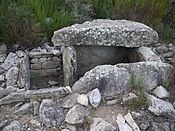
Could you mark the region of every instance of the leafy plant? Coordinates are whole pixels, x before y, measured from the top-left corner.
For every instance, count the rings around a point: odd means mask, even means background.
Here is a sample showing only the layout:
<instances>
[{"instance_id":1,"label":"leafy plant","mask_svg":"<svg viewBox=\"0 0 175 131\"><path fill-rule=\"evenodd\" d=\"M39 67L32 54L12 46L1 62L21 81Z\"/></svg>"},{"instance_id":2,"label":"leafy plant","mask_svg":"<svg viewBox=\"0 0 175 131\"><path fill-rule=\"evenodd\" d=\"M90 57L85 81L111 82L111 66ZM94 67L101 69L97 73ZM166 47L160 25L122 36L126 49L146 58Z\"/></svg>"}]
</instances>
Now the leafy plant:
<instances>
[{"instance_id":1,"label":"leafy plant","mask_svg":"<svg viewBox=\"0 0 175 131\"><path fill-rule=\"evenodd\" d=\"M31 0L32 7L33 7L36 18L40 26L41 31L43 32L44 36L46 36L50 39L52 36L54 31L59 29L65 26L67 26L71 24L72 19L70 14L62 9L61 8L59 4L60 4L62 0Z\"/></svg>"}]
</instances>

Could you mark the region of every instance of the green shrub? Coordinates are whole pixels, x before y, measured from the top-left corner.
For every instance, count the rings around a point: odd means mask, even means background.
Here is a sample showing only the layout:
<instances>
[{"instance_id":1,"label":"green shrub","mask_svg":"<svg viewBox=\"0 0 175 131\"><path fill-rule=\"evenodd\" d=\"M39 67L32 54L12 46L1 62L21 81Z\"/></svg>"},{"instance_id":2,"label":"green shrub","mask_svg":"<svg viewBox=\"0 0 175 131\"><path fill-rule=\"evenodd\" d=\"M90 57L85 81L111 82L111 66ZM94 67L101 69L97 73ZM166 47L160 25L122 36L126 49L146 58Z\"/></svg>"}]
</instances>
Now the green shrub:
<instances>
[{"instance_id":1,"label":"green shrub","mask_svg":"<svg viewBox=\"0 0 175 131\"><path fill-rule=\"evenodd\" d=\"M38 22L40 26L41 32L43 32L44 36L48 37L50 39L52 36L54 31L59 29L65 26L66 26L70 25L72 20L71 15L67 12L65 11L60 7L62 0L31 0L32 8L33 6L35 17L36 15L37 22Z\"/></svg>"},{"instance_id":2,"label":"green shrub","mask_svg":"<svg viewBox=\"0 0 175 131\"><path fill-rule=\"evenodd\" d=\"M0 41L5 43L12 44L16 43L16 42L28 44L35 40L36 36L35 32L33 32L32 27L34 22L33 17L32 11L31 10L29 5L28 7L28 0L20 1L9 1L1 0L0 3Z\"/></svg>"}]
</instances>

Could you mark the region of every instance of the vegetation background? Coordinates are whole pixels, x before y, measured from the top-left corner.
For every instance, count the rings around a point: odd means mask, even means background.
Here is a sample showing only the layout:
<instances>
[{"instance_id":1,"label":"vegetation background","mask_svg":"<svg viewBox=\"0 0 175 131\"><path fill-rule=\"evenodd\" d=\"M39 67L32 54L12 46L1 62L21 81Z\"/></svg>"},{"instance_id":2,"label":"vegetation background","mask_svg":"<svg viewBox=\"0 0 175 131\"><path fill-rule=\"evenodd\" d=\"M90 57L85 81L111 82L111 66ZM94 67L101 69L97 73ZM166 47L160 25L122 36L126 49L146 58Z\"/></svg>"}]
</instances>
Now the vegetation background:
<instances>
[{"instance_id":1,"label":"vegetation background","mask_svg":"<svg viewBox=\"0 0 175 131\"><path fill-rule=\"evenodd\" d=\"M172 42L175 36L175 4L174 0L170 1L171 0L0 0L0 43L5 43L9 45L12 45L17 43L23 46L27 47L36 46L43 38L47 38L47 40L50 40L52 36L54 31L66 26L76 23L82 23L88 20L99 19L99 18L110 19L124 19L136 21L141 22L151 27L157 31L162 40L169 42Z\"/></svg>"}]
</instances>

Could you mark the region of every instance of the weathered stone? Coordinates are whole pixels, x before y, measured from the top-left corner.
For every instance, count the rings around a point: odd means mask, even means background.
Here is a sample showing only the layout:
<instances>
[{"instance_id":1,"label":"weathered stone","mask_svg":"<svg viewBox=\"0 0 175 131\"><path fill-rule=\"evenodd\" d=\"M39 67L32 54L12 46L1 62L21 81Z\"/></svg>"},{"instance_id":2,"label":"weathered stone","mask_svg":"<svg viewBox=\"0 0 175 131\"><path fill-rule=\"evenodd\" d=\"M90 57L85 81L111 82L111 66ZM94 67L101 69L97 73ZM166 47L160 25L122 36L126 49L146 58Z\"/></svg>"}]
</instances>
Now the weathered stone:
<instances>
[{"instance_id":1,"label":"weathered stone","mask_svg":"<svg viewBox=\"0 0 175 131\"><path fill-rule=\"evenodd\" d=\"M33 70L40 70L42 67L40 63L36 63L38 64L31 64L30 68Z\"/></svg>"},{"instance_id":2,"label":"weathered stone","mask_svg":"<svg viewBox=\"0 0 175 131\"><path fill-rule=\"evenodd\" d=\"M61 54L62 53L58 50L54 50L56 49L50 51L56 56L60 56Z\"/></svg>"},{"instance_id":3,"label":"weathered stone","mask_svg":"<svg viewBox=\"0 0 175 131\"><path fill-rule=\"evenodd\" d=\"M4 95L4 88L1 88L0 86L0 100Z\"/></svg>"},{"instance_id":4,"label":"weathered stone","mask_svg":"<svg viewBox=\"0 0 175 131\"><path fill-rule=\"evenodd\" d=\"M88 99L87 95L83 94L79 95L77 97L77 103L78 103L84 106L88 106Z\"/></svg>"},{"instance_id":5,"label":"weathered stone","mask_svg":"<svg viewBox=\"0 0 175 131\"><path fill-rule=\"evenodd\" d=\"M3 116L0 116L0 129L1 129L7 125L8 124L8 120Z\"/></svg>"},{"instance_id":6,"label":"weathered stone","mask_svg":"<svg viewBox=\"0 0 175 131\"><path fill-rule=\"evenodd\" d=\"M129 85L130 75L128 71L124 68L120 68L110 65L101 65L103 66L98 66L88 72L74 84L72 88L73 90L73 92L86 93L90 91L95 88L98 88L100 91L102 96L106 97L107 96L113 96L119 94L124 91L128 89Z\"/></svg>"},{"instance_id":7,"label":"weathered stone","mask_svg":"<svg viewBox=\"0 0 175 131\"><path fill-rule=\"evenodd\" d=\"M170 117L175 118L175 110L172 104L163 100L157 98L151 95L147 94L146 93L146 97L150 104L149 108L148 109L148 110L156 115L162 115L166 117Z\"/></svg>"},{"instance_id":8,"label":"weathered stone","mask_svg":"<svg viewBox=\"0 0 175 131\"><path fill-rule=\"evenodd\" d=\"M36 59L31 59L30 63L31 62L33 64L37 64L39 62L38 58L34 58Z\"/></svg>"},{"instance_id":9,"label":"weathered stone","mask_svg":"<svg viewBox=\"0 0 175 131\"><path fill-rule=\"evenodd\" d=\"M20 58L24 57L25 53L26 52L20 51L16 51L17 56Z\"/></svg>"},{"instance_id":10,"label":"weathered stone","mask_svg":"<svg viewBox=\"0 0 175 131\"><path fill-rule=\"evenodd\" d=\"M158 35L154 30L147 26L143 24L131 21L123 20L109 20L97 19L99 20L94 20L90 22L89 21L82 24L76 24L69 27L66 27L60 30L54 32L54 36L52 38L52 42L53 42L55 46L61 46L80 45L90 45L111 46L115 46L134 47L138 47L142 45L148 45L152 43L154 43L158 41Z\"/></svg>"},{"instance_id":11,"label":"weathered stone","mask_svg":"<svg viewBox=\"0 0 175 131\"><path fill-rule=\"evenodd\" d=\"M61 102L61 107L67 108L71 108L75 105L77 104L77 98L78 94L76 93L72 93L74 94L69 95L64 98L63 99Z\"/></svg>"},{"instance_id":12,"label":"weathered stone","mask_svg":"<svg viewBox=\"0 0 175 131\"><path fill-rule=\"evenodd\" d=\"M160 98L164 98L169 97L169 93L164 87L160 86L158 86L153 92L156 96Z\"/></svg>"},{"instance_id":13,"label":"weathered stone","mask_svg":"<svg viewBox=\"0 0 175 131\"><path fill-rule=\"evenodd\" d=\"M1 64L1 67L6 70L8 70L13 66L18 66L18 65L20 61L20 58L16 55L18 54L13 53L9 53L4 62L4 63Z\"/></svg>"},{"instance_id":14,"label":"weathered stone","mask_svg":"<svg viewBox=\"0 0 175 131\"><path fill-rule=\"evenodd\" d=\"M59 127L62 123L63 122L65 117L64 114L63 110L62 109L57 102L52 101L54 100L48 99L44 99L46 100L43 100L40 106L39 112L41 121L48 127L52 127L54 126Z\"/></svg>"},{"instance_id":15,"label":"weathered stone","mask_svg":"<svg viewBox=\"0 0 175 131\"><path fill-rule=\"evenodd\" d=\"M26 90L30 89L30 69L29 65L30 65L29 61L28 52L24 53L23 51L23 58L21 58L19 69L19 73L18 86L21 88L25 88Z\"/></svg>"},{"instance_id":16,"label":"weathered stone","mask_svg":"<svg viewBox=\"0 0 175 131\"><path fill-rule=\"evenodd\" d=\"M6 53L7 50L7 46L5 44L1 44L0 47L0 52L2 53Z\"/></svg>"},{"instance_id":17,"label":"weathered stone","mask_svg":"<svg viewBox=\"0 0 175 131\"><path fill-rule=\"evenodd\" d=\"M117 99L113 99L115 100L110 100L105 103L108 105L113 105L117 104L119 100Z\"/></svg>"},{"instance_id":18,"label":"weathered stone","mask_svg":"<svg viewBox=\"0 0 175 131\"><path fill-rule=\"evenodd\" d=\"M130 113L126 113L128 114L124 116L125 119L128 124L132 127L133 131L140 131L139 127L138 127Z\"/></svg>"},{"instance_id":19,"label":"weathered stone","mask_svg":"<svg viewBox=\"0 0 175 131\"><path fill-rule=\"evenodd\" d=\"M5 88L4 92L4 96L6 96L14 92L20 91L19 90L19 89L13 86L9 86Z\"/></svg>"},{"instance_id":20,"label":"weathered stone","mask_svg":"<svg viewBox=\"0 0 175 131\"><path fill-rule=\"evenodd\" d=\"M119 131L133 131L131 127L126 123L124 117L120 114L118 114L117 119L117 121L116 119L119 129Z\"/></svg>"},{"instance_id":21,"label":"weathered stone","mask_svg":"<svg viewBox=\"0 0 175 131\"><path fill-rule=\"evenodd\" d=\"M85 118L89 115L90 111L88 108L80 105L75 105L75 106L71 108L68 112L66 116L65 121L70 124L80 124L84 123Z\"/></svg>"},{"instance_id":22,"label":"weathered stone","mask_svg":"<svg viewBox=\"0 0 175 131\"><path fill-rule=\"evenodd\" d=\"M163 62L160 57L155 54L150 48L146 47L142 47L144 46L140 47L137 49L138 54L139 52L140 59L139 57L140 61L152 61Z\"/></svg>"},{"instance_id":23,"label":"weathered stone","mask_svg":"<svg viewBox=\"0 0 175 131\"><path fill-rule=\"evenodd\" d=\"M31 112L32 106L30 103L26 103L20 107L20 108L13 113L17 114L15 115L22 116Z\"/></svg>"},{"instance_id":24,"label":"weathered stone","mask_svg":"<svg viewBox=\"0 0 175 131\"><path fill-rule=\"evenodd\" d=\"M39 62L41 62L42 63L47 61L47 58L39 58Z\"/></svg>"},{"instance_id":25,"label":"weathered stone","mask_svg":"<svg viewBox=\"0 0 175 131\"><path fill-rule=\"evenodd\" d=\"M6 58L6 54L1 54L0 52L0 63L4 62L5 58Z\"/></svg>"},{"instance_id":26,"label":"weathered stone","mask_svg":"<svg viewBox=\"0 0 175 131\"><path fill-rule=\"evenodd\" d=\"M56 62L50 61L46 61L48 62L44 62L42 65L42 68L45 69L50 69L58 67L58 66L61 64Z\"/></svg>"},{"instance_id":27,"label":"weathered stone","mask_svg":"<svg viewBox=\"0 0 175 131\"><path fill-rule=\"evenodd\" d=\"M63 59L62 57L63 61L63 63L64 67L63 65L64 78L64 82L65 86L72 86L72 85L75 81L77 78L77 67L76 54L75 49L72 47L62 47L61 51L62 49Z\"/></svg>"},{"instance_id":28,"label":"weathered stone","mask_svg":"<svg viewBox=\"0 0 175 131\"><path fill-rule=\"evenodd\" d=\"M101 118L93 118L93 123L91 123L90 127L90 131L115 131L115 129L112 125Z\"/></svg>"},{"instance_id":29,"label":"weathered stone","mask_svg":"<svg viewBox=\"0 0 175 131\"><path fill-rule=\"evenodd\" d=\"M163 53L167 53L168 52L168 48L164 45L162 45L158 47L157 46L156 51L161 54Z\"/></svg>"},{"instance_id":30,"label":"weathered stone","mask_svg":"<svg viewBox=\"0 0 175 131\"><path fill-rule=\"evenodd\" d=\"M7 72L5 78L6 76L6 86L13 86L17 84L17 81L19 77L18 78L19 73L19 69L16 67L11 67Z\"/></svg>"},{"instance_id":31,"label":"weathered stone","mask_svg":"<svg viewBox=\"0 0 175 131\"><path fill-rule=\"evenodd\" d=\"M53 57L52 60L52 61L60 63L61 59L60 61L60 58L56 57Z\"/></svg>"},{"instance_id":32,"label":"weathered stone","mask_svg":"<svg viewBox=\"0 0 175 131\"><path fill-rule=\"evenodd\" d=\"M172 58L174 54L173 52L168 52L161 55L165 58Z\"/></svg>"},{"instance_id":33,"label":"weathered stone","mask_svg":"<svg viewBox=\"0 0 175 131\"><path fill-rule=\"evenodd\" d=\"M133 93L128 93L128 94L123 96L122 101L124 103L126 103L133 100L137 98L137 96Z\"/></svg>"},{"instance_id":34,"label":"weathered stone","mask_svg":"<svg viewBox=\"0 0 175 131\"><path fill-rule=\"evenodd\" d=\"M141 62L122 64L118 64L115 66L125 68L133 75L131 76L135 78L133 79L138 82L142 82L139 84L142 84L144 86L146 90L150 90L154 88L163 83L163 81L167 81L167 83L170 79L171 75L171 73L175 71L174 70L173 66L169 64L160 62L146 61L148 62Z\"/></svg>"},{"instance_id":35,"label":"weathered stone","mask_svg":"<svg viewBox=\"0 0 175 131\"><path fill-rule=\"evenodd\" d=\"M6 81L5 80L5 76L4 75L0 75L0 82Z\"/></svg>"},{"instance_id":36,"label":"weathered stone","mask_svg":"<svg viewBox=\"0 0 175 131\"><path fill-rule=\"evenodd\" d=\"M101 100L101 96L100 92L98 88L97 88L93 90L92 90L89 95L89 101L93 107L98 107L98 105L99 105Z\"/></svg>"},{"instance_id":37,"label":"weathered stone","mask_svg":"<svg viewBox=\"0 0 175 131\"><path fill-rule=\"evenodd\" d=\"M41 52L30 52L29 55L30 58L41 58L42 54Z\"/></svg>"},{"instance_id":38,"label":"weathered stone","mask_svg":"<svg viewBox=\"0 0 175 131\"><path fill-rule=\"evenodd\" d=\"M1 131L22 131L22 126L18 121L14 121L12 122Z\"/></svg>"},{"instance_id":39,"label":"weathered stone","mask_svg":"<svg viewBox=\"0 0 175 131\"><path fill-rule=\"evenodd\" d=\"M30 90L24 91L26 90L20 90L16 92L12 93L9 95L0 99L0 105L8 104L16 102L20 102L29 100L34 98L37 99L43 99L52 98L54 96L58 98L64 97L71 93L71 91L70 87L55 87L51 88L48 88L36 90Z\"/></svg>"},{"instance_id":40,"label":"weathered stone","mask_svg":"<svg viewBox=\"0 0 175 131\"><path fill-rule=\"evenodd\" d=\"M33 112L34 116L39 114L39 111L40 103L36 101L34 101L33 103L32 101L33 107Z\"/></svg>"},{"instance_id":41,"label":"weathered stone","mask_svg":"<svg viewBox=\"0 0 175 131\"><path fill-rule=\"evenodd\" d=\"M54 50L54 47L49 46L49 42L46 42L42 44L42 48L44 48L48 51L50 52L50 51Z\"/></svg>"}]
</instances>

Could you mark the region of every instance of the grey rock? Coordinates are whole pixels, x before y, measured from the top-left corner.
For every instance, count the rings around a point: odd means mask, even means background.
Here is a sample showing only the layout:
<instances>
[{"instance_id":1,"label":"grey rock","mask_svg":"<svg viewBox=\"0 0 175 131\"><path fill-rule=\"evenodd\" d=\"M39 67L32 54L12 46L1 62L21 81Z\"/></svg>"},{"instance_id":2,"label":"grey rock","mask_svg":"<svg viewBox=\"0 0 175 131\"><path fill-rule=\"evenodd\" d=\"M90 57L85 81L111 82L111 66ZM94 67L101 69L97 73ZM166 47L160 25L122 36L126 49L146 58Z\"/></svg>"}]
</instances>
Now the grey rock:
<instances>
[{"instance_id":1,"label":"grey rock","mask_svg":"<svg viewBox=\"0 0 175 131\"><path fill-rule=\"evenodd\" d=\"M32 101L33 107L33 112L34 116L39 114L39 111L40 103L36 101L34 101L33 103Z\"/></svg>"},{"instance_id":2,"label":"grey rock","mask_svg":"<svg viewBox=\"0 0 175 131\"><path fill-rule=\"evenodd\" d=\"M18 65L20 61L20 58L16 55L18 54L13 53L9 53L5 60L3 64L1 64L1 67L6 70L8 70L13 66L18 66Z\"/></svg>"},{"instance_id":3,"label":"grey rock","mask_svg":"<svg viewBox=\"0 0 175 131\"><path fill-rule=\"evenodd\" d=\"M113 99L115 100L110 100L105 103L108 105L113 105L117 104L119 100L117 99Z\"/></svg>"},{"instance_id":4,"label":"grey rock","mask_svg":"<svg viewBox=\"0 0 175 131\"><path fill-rule=\"evenodd\" d=\"M115 66L120 67L126 68L130 73L131 73L134 78L135 81L140 82L140 83L146 90L150 90L153 89L159 85L160 85L165 81L169 82L171 75L171 74L174 70L173 66L169 64L160 62L146 61L148 62L139 62L122 64L118 64Z\"/></svg>"},{"instance_id":5,"label":"grey rock","mask_svg":"<svg viewBox=\"0 0 175 131\"><path fill-rule=\"evenodd\" d=\"M64 114L63 110L62 109L57 102L52 101L54 100L48 99L44 99L46 100L43 100L40 106L39 112L41 121L48 127L52 127L54 126L59 127L62 123L63 122L65 117Z\"/></svg>"},{"instance_id":6,"label":"grey rock","mask_svg":"<svg viewBox=\"0 0 175 131\"><path fill-rule=\"evenodd\" d=\"M160 57L155 54L150 48L142 46L143 47L139 47L137 50L137 52L139 53L140 59L139 57L140 61L152 61L163 62Z\"/></svg>"},{"instance_id":7,"label":"grey rock","mask_svg":"<svg viewBox=\"0 0 175 131\"><path fill-rule=\"evenodd\" d=\"M49 80L48 83L50 86L58 85L59 83L60 82L54 81Z\"/></svg>"},{"instance_id":8,"label":"grey rock","mask_svg":"<svg viewBox=\"0 0 175 131\"><path fill-rule=\"evenodd\" d=\"M17 56L20 58L24 57L25 53L26 52L20 51L16 51Z\"/></svg>"},{"instance_id":9,"label":"grey rock","mask_svg":"<svg viewBox=\"0 0 175 131\"><path fill-rule=\"evenodd\" d=\"M77 98L78 94L76 93L72 93L74 94L69 95L62 99L61 103L61 107L67 108L71 108L75 105L77 104Z\"/></svg>"},{"instance_id":10,"label":"grey rock","mask_svg":"<svg viewBox=\"0 0 175 131\"><path fill-rule=\"evenodd\" d=\"M39 62L38 58L34 58L36 59L31 59L30 63L31 62L33 64L37 64Z\"/></svg>"},{"instance_id":11,"label":"grey rock","mask_svg":"<svg viewBox=\"0 0 175 131\"><path fill-rule=\"evenodd\" d=\"M5 76L4 75L0 75L0 82L5 81Z\"/></svg>"},{"instance_id":12,"label":"grey rock","mask_svg":"<svg viewBox=\"0 0 175 131\"><path fill-rule=\"evenodd\" d=\"M29 55L30 58L41 58L42 54L41 52L30 52Z\"/></svg>"},{"instance_id":13,"label":"grey rock","mask_svg":"<svg viewBox=\"0 0 175 131\"><path fill-rule=\"evenodd\" d=\"M48 62L44 62L42 65L43 70L44 69L48 69L55 68L61 65L59 64L61 63L50 61L46 61Z\"/></svg>"},{"instance_id":14,"label":"grey rock","mask_svg":"<svg viewBox=\"0 0 175 131\"><path fill-rule=\"evenodd\" d=\"M29 114L31 112L32 106L30 103L26 103L20 107L20 108L13 113L17 114L15 115L22 116L26 114Z\"/></svg>"},{"instance_id":15,"label":"grey rock","mask_svg":"<svg viewBox=\"0 0 175 131\"><path fill-rule=\"evenodd\" d=\"M156 51L161 54L163 53L167 53L168 52L168 48L164 45L162 45L158 47L157 46Z\"/></svg>"},{"instance_id":16,"label":"grey rock","mask_svg":"<svg viewBox=\"0 0 175 131\"><path fill-rule=\"evenodd\" d=\"M71 91L70 87L54 87L52 88L48 88L36 90L30 90L24 91L26 90L20 90L16 92L12 93L9 95L0 99L0 105L8 104L16 102L20 102L29 100L33 98L38 99L43 99L52 98L54 96L58 98L64 97L71 93Z\"/></svg>"},{"instance_id":17,"label":"grey rock","mask_svg":"<svg viewBox=\"0 0 175 131\"><path fill-rule=\"evenodd\" d=\"M174 54L173 52L168 52L161 55L165 58L172 58Z\"/></svg>"},{"instance_id":18,"label":"grey rock","mask_svg":"<svg viewBox=\"0 0 175 131\"><path fill-rule=\"evenodd\" d=\"M90 127L90 131L115 131L115 129L112 125L101 118L93 118L93 123L91 123Z\"/></svg>"},{"instance_id":19,"label":"grey rock","mask_svg":"<svg viewBox=\"0 0 175 131\"><path fill-rule=\"evenodd\" d=\"M0 100L4 95L4 88L0 87Z\"/></svg>"},{"instance_id":20,"label":"grey rock","mask_svg":"<svg viewBox=\"0 0 175 131\"><path fill-rule=\"evenodd\" d=\"M54 47L49 46L49 42L45 42L44 44L43 42L42 48L44 48L49 52L55 49L54 48Z\"/></svg>"},{"instance_id":21,"label":"grey rock","mask_svg":"<svg viewBox=\"0 0 175 131\"><path fill-rule=\"evenodd\" d=\"M128 94L123 96L122 101L124 103L126 103L133 100L137 98L137 96L133 93L128 93Z\"/></svg>"},{"instance_id":22,"label":"grey rock","mask_svg":"<svg viewBox=\"0 0 175 131\"><path fill-rule=\"evenodd\" d=\"M2 53L6 53L7 50L7 46L5 44L1 44L0 47L0 52Z\"/></svg>"},{"instance_id":23,"label":"grey rock","mask_svg":"<svg viewBox=\"0 0 175 131\"><path fill-rule=\"evenodd\" d=\"M64 78L64 82L65 86L72 86L72 84L76 81L77 77L77 65L76 56L76 52L74 48L75 47L62 47L61 51L62 49L63 58L62 56L63 63L64 67L63 65Z\"/></svg>"},{"instance_id":24,"label":"grey rock","mask_svg":"<svg viewBox=\"0 0 175 131\"><path fill-rule=\"evenodd\" d=\"M43 63L47 61L47 58L39 58L39 62Z\"/></svg>"},{"instance_id":25,"label":"grey rock","mask_svg":"<svg viewBox=\"0 0 175 131\"><path fill-rule=\"evenodd\" d=\"M170 127L170 123L166 122L163 122L162 126L164 130L165 131L171 131Z\"/></svg>"},{"instance_id":26,"label":"grey rock","mask_svg":"<svg viewBox=\"0 0 175 131\"><path fill-rule=\"evenodd\" d=\"M93 90L92 90L89 95L89 101L93 107L98 107L99 103L100 105L101 99L101 94L98 88L97 88Z\"/></svg>"},{"instance_id":27,"label":"grey rock","mask_svg":"<svg viewBox=\"0 0 175 131\"><path fill-rule=\"evenodd\" d=\"M149 106L148 110L156 115L160 116L161 115L167 117L175 118L175 110L172 104L163 100L160 99L148 94L146 94L146 97L150 105Z\"/></svg>"},{"instance_id":28,"label":"grey rock","mask_svg":"<svg viewBox=\"0 0 175 131\"><path fill-rule=\"evenodd\" d=\"M86 93L90 91L95 88L98 88L100 91L102 96L106 97L109 96L113 96L119 94L124 91L128 89L129 85L130 75L128 71L124 68L120 68L110 65L101 65L103 66L98 66L88 72L81 78L77 81L75 83L72 88L73 90L73 92Z\"/></svg>"},{"instance_id":29,"label":"grey rock","mask_svg":"<svg viewBox=\"0 0 175 131\"><path fill-rule=\"evenodd\" d=\"M158 86L153 92L157 97L161 98L165 98L169 97L169 92L162 86Z\"/></svg>"},{"instance_id":30,"label":"grey rock","mask_svg":"<svg viewBox=\"0 0 175 131\"><path fill-rule=\"evenodd\" d=\"M6 54L1 54L0 52L0 63L4 62L5 58L6 58Z\"/></svg>"},{"instance_id":31,"label":"grey rock","mask_svg":"<svg viewBox=\"0 0 175 131\"><path fill-rule=\"evenodd\" d=\"M60 58L56 57L54 57L53 56L52 61L60 63L61 62Z\"/></svg>"},{"instance_id":32,"label":"grey rock","mask_svg":"<svg viewBox=\"0 0 175 131\"><path fill-rule=\"evenodd\" d=\"M18 121L14 121L12 122L1 131L22 131L22 126Z\"/></svg>"},{"instance_id":33,"label":"grey rock","mask_svg":"<svg viewBox=\"0 0 175 131\"><path fill-rule=\"evenodd\" d=\"M50 51L56 56L60 56L61 54L62 53L58 50L54 50L56 49Z\"/></svg>"},{"instance_id":34,"label":"grey rock","mask_svg":"<svg viewBox=\"0 0 175 131\"><path fill-rule=\"evenodd\" d=\"M0 129L4 127L8 124L8 120L3 116L0 116Z\"/></svg>"},{"instance_id":35,"label":"grey rock","mask_svg":"<svg viewBox=\"0 0 175 131\"><path fill-rule=\"evenodd\" d=\"M80 105L76 105L74 106L70 109L66 115L65 121L70 124L80 124L84 123L86 117L89 115L90 111L88 108Z\"/></svg>"},{"instance_id":36,"label":"grey rock","mask_svg":"<svg viewBox=\"0 0 175 131\"><path fill-rule=\"evenodd\" d=\"M35 64L31 64L30 68L33 70L40 70L42 67L43 66L39 63Z\"/></svg>"},{"instance_id":37,"label":"grey rock","mask_svg":"<svg viewBox=\"0 0 175 131\"><path fill-rule=\"evenodd\" d=\"M13 86L9 86L5 88L4 92L4 96L6 96L14 92L20 91L19 90L19 89Z\"/></svg>"},{"instance_id":38,"label":"grey rock","mask_svg":"<svg viewBox=\"0 0 175 131\"><path fill-rule=\"evenodd\" d=\"M83 94L81 94L77 96L77 103L78 103L84 106L88 106L88 99L87 95Z\"/></svg>"},{"instance_id":39,"label":"grey rock","mask_svg":"<svg viewBox=\"0 0 175 131\"><path fill-rule=\"evenodd\" d=\"M55 46L60 46L81 45L89 45L110 46L115 46L134 47L138 47L142 45L149 45L149 44L157 42L158 38L158 35L154 30L147 26L143 24L131 21L123 20L118 20L112 21L114 20L101 19L97 19L99 20L88 21L82 24L76 24L69 27L66 27L60 30L54 32L54 36L52 37L52 41Z\"/></svg>"},{"instance_id":40,"label":"grey rock","mask_svg":"<svg viewBox=\"0 0 175 131\"><path fill-rule=\"evenodd\" d=\"M16 67L11 67L7 72L5 78L6 76L6 86L13 86L17 84L18 77L19 73L19 69Z\"/></svg>"},{"instance_id":41,"label":"grey rock","mask_svg":"<svg viewBox=\"0 0 175 131\"><path fill-rule=\"evenodd\" d=\"M20 61L19 72L19 77L18 82L17 82L19 87L21 88L25 88L26 90L30 89L30 69L29 64L30 66L28 52L24 53L23 51L23 59L22 57Z\"/></svg>"}]
</instances>

